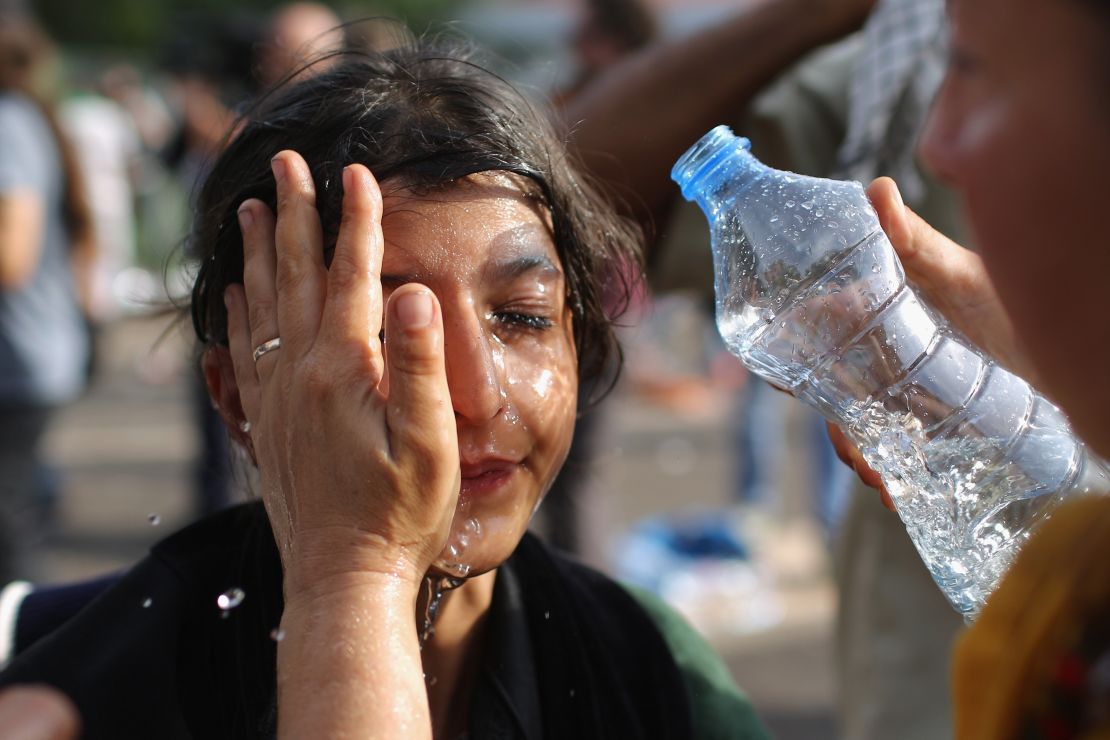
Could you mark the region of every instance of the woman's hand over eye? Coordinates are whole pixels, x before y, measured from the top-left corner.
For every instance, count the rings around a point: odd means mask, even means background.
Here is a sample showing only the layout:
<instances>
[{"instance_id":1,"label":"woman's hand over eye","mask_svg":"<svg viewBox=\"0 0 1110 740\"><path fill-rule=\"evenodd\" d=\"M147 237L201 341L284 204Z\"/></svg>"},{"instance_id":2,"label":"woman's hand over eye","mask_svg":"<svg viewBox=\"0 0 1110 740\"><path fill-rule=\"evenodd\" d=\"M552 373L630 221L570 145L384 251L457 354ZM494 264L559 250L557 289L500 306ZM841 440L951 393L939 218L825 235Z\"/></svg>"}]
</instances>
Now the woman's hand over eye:
<instances>
[{"instance_id":1,"label":"woman's hand over eye","mask_svg":"<svg viewBox=\"0 0 1110 740\"><path fill-rule=\"evenodd\" d=\"M388 359L378 338L384 317L380 273L383 248L381 192L370 171L358 164L345 168L342 220L330 267L325 269L321 228L310 169L297 153L284 150L272 160L277 189L277 219L260 200L247 200L239 211L244 247L244 285L231 285L226 292L230 353L261 481L261 490L286 572L286 594L340 588L365 577L401 578L415 586L445 545L459 489L459 463L453 411L444 369L442 316L438 302L429 289L412 283L394 291L384 312ZM278 336L281 346L254 359L254 349ZM388 372L388 398L380 387Z\"/></svg>"}]
</instances>

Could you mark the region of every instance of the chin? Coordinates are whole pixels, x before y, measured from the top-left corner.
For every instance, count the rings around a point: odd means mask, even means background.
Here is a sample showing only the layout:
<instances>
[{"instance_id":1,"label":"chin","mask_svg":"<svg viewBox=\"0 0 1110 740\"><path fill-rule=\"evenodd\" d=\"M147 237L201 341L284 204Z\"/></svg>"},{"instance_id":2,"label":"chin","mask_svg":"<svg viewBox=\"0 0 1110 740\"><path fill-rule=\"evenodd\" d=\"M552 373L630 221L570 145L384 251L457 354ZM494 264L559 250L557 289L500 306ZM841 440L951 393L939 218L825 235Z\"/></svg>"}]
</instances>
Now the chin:
<instances>
[{"instance_id":1,"label":"chin","mask_svg":"<svg viewBox=\"0 0 1110 740\"><path fill-rule=\"evenodd\" d=\"M528 520L517 517L488 517L472 516L460 522L454 522L448 543L433 569L446 575L475 577L496 569L512 555L527 528Z\"/></svg>"}]
</instances>

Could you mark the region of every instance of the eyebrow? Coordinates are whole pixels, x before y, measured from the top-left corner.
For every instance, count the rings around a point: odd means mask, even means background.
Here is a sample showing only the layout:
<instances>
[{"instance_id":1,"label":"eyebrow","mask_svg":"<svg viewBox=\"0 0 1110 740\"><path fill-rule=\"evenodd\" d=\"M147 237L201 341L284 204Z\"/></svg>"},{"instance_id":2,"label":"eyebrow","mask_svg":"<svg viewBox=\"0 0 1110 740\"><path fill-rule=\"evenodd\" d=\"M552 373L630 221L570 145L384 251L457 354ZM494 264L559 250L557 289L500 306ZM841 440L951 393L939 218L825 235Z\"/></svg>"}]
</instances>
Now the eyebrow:
<instances>
[{"instance_id":1,"label":"eyebrow","mask_svg":"<svg viewBox=\"0 0 1110 740\"><path fill-rule=\"evenodd\" d=\"M540 272L543 279L556 279L562 276L562 270L545 255L523 255L518 257L493 263L484 271L483 278L488 281L511 281L532 272Z\"/></svg>"},{"instance_id":2,"label":"eyebrow","mask_svg":"<svg viewBox=\"0 0 1110 740\"><path fill-rule=\"evenodd\" d=\"M547 255L523 255L515 258L495 262L484 269L482 275L483 282L510 282L532 272L539 272L541 279L550 280L562 277L562 271ZM382 274L380 279L383 287L394 289L408 283L424 282L423 276L419 272L402 274Z\"/></svg>"}]
</instances>

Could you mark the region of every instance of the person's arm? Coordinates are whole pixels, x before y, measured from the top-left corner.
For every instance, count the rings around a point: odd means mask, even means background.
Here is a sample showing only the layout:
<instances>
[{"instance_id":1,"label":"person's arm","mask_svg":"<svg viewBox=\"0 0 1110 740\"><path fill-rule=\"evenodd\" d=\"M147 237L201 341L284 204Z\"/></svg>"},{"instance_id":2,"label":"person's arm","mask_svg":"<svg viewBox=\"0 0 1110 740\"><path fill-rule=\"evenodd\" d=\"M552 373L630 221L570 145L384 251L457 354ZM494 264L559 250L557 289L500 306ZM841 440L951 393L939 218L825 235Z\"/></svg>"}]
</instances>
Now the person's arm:
<instances>
[{"instance_id":1,"label":"person's arm","mask_svg":"<svg viewBox=\"0 0 1110 740\"><path fill-rule=\"evenodd\" d=\"M676 41L655 45L611 68L566 106L563 115L573 147L593 175L642 202L652 214L659 213L676 191L668 176L674 161L712 126L735 118L761 88L786 67L817 46L832 41L859 27L875 0L759 0L721 24Z\"/></svg>"},{"instance_id":2,"label":"person's arm","mask_svg":"<svg viewBox=\"0 0 1110 740\"><path fill-rule=\"evenodd\" d=\"M35 273L41 253L44 225L45 211L40 193L28 188L19 188L0 193L0 290L16 290L26 284Z\"/></svg>"},{"instance_id":3,"label":"person's arm","mask_svg":"<svg viewBox=\"0 0 1110 740\"><path fill-rule=\"evenodd\" d=\"M421 580L445 545L459 490L458 444L444 366L442 313L432 292L414 283L395 289L383 308L380 274L383 245L381 195L373 176L361 164L346 167L343 178L343 217L330 268L322 263L322 238L311 173L301 156L287 150L273 158L277 192L277 217L261 201L247 200L239 209L244 248L244 283L227 289L229 350L212 349L204 362L209 385L223 412L241 411L249 423L246 442L259 467L261 493L283 562L285 606L277 655L278 737L431 738L431 723L417 637L415 606ZM225 390L221 352L234 364L234 392ZM253 349L280 336L280 346L258 356ZM384 315L388 354L377 337ZM380 387L388 376L388 394Z\"/></svg>"}]
</instances>

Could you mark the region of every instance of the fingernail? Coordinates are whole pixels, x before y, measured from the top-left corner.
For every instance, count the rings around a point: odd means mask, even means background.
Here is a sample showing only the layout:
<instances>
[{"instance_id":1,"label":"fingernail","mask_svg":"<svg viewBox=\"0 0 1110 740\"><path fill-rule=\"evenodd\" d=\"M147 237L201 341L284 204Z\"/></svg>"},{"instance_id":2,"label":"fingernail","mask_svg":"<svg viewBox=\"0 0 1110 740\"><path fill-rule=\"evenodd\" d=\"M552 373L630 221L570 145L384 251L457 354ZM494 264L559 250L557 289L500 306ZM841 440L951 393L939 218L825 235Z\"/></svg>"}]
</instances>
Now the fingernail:
<instances>
[{"instance_id":1,"label":"fingernail","mask_svg":"<svg viewBox=\"0 0 1110 740\"><path fill-rule=\"evenodd\" d=\"M280 183L284 181L287 173L287 166L283 159L277 156L271 159L271 168L276 181Z\"/></svg>"},{"instance_id":2,"label":"fingernail","mask_svg":"<svg viewBox=\"0 0 1110 740\"><path fill-rule=\"evenodd\" d=\"M402 327L412 329L427 327L431 322L433 317L433 308L430 294L425 291L415 291L400 296L396 302L395 315Z\"/></svg>"},{"instance_id":3,"label":"fingernail","mask_svg":"<svg viewBox=\"0 0 1110 740\"><path fill-rule=\"evenodd\" d=\"M354 181L354 173L350 171L350 167L348 166L343 168L342 173L342 181L344 192L344 194L350 192L353 187Z\"/></svg>"},{"instance_id":4,"label":"fingernail","mask_svg":"<svg viewBox=\"0 0 1110 740\"><path fill-rule=\"evenodd\" d=\"M232 300L229 287L224 289L223 294L223 299L226 309L230 310L232 306Z\"/></svg>"},{"instance_id":5,"label":"fingernail","mask_svg":"<svg viewBox=\"0 0 1110 740\"><path fill-rule=\"evenodd\" d=\"M240 228L244 231L250 228L253 222L253 214L251 208L247 203L243 203L237 211Z\"/></svg>"}]
</instances>

